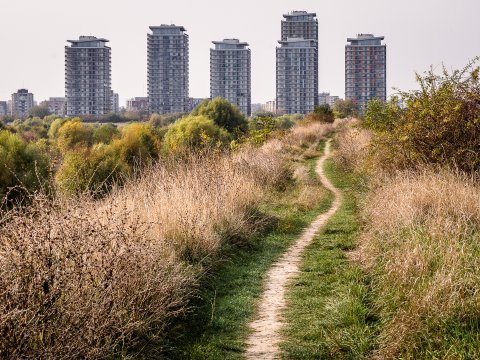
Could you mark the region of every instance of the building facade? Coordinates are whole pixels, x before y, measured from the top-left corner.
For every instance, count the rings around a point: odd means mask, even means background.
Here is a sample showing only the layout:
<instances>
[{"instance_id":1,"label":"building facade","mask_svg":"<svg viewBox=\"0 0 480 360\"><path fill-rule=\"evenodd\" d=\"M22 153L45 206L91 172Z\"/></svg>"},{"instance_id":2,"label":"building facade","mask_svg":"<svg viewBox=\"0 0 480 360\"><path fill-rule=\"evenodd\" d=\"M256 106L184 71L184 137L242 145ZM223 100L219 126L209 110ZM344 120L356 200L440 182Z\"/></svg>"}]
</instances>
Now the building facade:
<instances>
[{"instance_id":1,"label":"building facade","mask_svg":"<svg viewBox=\"0 0 480 360\"><path fill-rule=\"evenodd\" d=\"M115 91L111 90L110 95L110 99L111 103L110 112L113 113L118 113L120 109L119 102L119 94L114 92Z\"/></svg>"},{"instance_id":2,"label":"building facade","mask_svg":"<svg viewBox=\"0 0 480 360\"><path fill-rule=\"evenodd\" d=\"M331 107L333 107L336 102L336 101L340 100L340 97L338 96L332 95L331 96L329 92L323 92L318 94L318 105L328 105Z\"/></svg>"},{"instance_id":3,"label":"building facade","mask_svg":"<svg viewBox=\"0 0 480 360\"><path fill-rule=\"evenodd\" d=\"M277 110L276 101L274 100L272 101L267 101L263 107L263 110L271 113L276 114Z\"/></svg>"},{"instance_id":4,"label":"building facade","mask_svg":"<svg viewBox=\"0 0 480 360\"><path fill-rule=\"evenodd\" d=\"M216 97L222 97L238 107L243 114L247 116L251 116L251 51L248 47L248 43L239 41L238 39L226 39L222 41L214 41L215 48L210 50L210 95L212 99Z\"/></svg>"},{"instance_id":5,"label":"building facade","mask_svg":"<svg viewBox=\"0 0 480 360\"><path fill-rule=\"evenodd\" d=\"M318 61L317 42L314 40L308 40L297 38L292 38L285 41L280 41L281 46L276 48L276 82L277 96L276 100L277 110L278 114L305 114L313 111L318 104L318 74L317 65Z\"/></svg>"},{"instance_id":6,"label":"building facade","mask_svg":"<svg viewBox=\"0 0 480 360\"><path fill-rule=\"evenodd\" d=\"M131 112L140 113L147 113L149 110L149 106L148 97L134 97L136 98L127 99L126 108L127 106L127 111Z\"/></svg>"},{"instance_id":7,"label":"building facade","mask_svg":"<svg viewBox=\"0 0 480 360\"><path fill-rule=\"evenodd\" d=\"M8 106L7 102L5 101L0 101L0 117L6 116L9 115Z\"/></svg>"},{"instance_id":8,"label":"building facade","mask_svg":"<svg viewBox=\"0 0 480 360\"><path fill-rule=\"evenodd\" d=\"M360 112L364 111L369 100L376 98L386 102L386 45L382 44L383 36L375 36L372 34L358 34L356 38L347 38L348 43L345 47L345 93L346 99L355 101Z\"/></svg>"},{"instance_id":9,"label":"building facade","mask_svg":"<svg viewBox=\"0 0 480 360\"><path fill-rule=\"evenodd\" d=\"M65 116L66 114L66 101L65 97L50 97L50 98L42 103L43 105L47 107L50 113L59 116Z\"/></svg>"},{"instance_id":10,"label":"building facade","mask_svg":"<svg viewBox=\"0 0 480 360\"><path fill-rule=\"evenodd\" d=\"M23 117L28 116L29 112L35 105L34 99L34 95L26 89L20 89L16 92L11 95L10 111L10 115L19 117Z\"/></svg>"},{"instance_id":11,"label":"building facade","mask_svg":"<svg viewBox=\"0 0 480 360\"><path fill-rule=\"evenodd\" d=\"M291 13L283 15L284 19L281 23L281 41L279 41L280 46L276 50L276 99L277 113L282 114L292 114L296 113L305 114L313 111L318 104L318 21L315 13L311 13L304 11L295 11Z\"/></svg>"},{"instance_id":12,"label":"building facade","mask_svg":"<svg viewBox=\"0 0 480 360\"><path fill-rule=\"evenodd\" d=\"M149 109L151 113L165 114L170 113L184 113L187 109L189 94L189 38L185 28L181 26L170 25L150 26L152 33L147 35L148 59L148 87Z\"/></svg>"},{"instance_id":13,"label":"building facade","mask_svg":"<svg viewBox=\"0 0 480 360\"><path fill-rule=\"evenodd\" d=\"M71 45L65 47L65 83L66 111L67 116L88 116L99 117L109 113L111 109L111 49L106 44L108 40L91 36L80 36L78 40L68 40Z\"/></svg>"}]
</instances>

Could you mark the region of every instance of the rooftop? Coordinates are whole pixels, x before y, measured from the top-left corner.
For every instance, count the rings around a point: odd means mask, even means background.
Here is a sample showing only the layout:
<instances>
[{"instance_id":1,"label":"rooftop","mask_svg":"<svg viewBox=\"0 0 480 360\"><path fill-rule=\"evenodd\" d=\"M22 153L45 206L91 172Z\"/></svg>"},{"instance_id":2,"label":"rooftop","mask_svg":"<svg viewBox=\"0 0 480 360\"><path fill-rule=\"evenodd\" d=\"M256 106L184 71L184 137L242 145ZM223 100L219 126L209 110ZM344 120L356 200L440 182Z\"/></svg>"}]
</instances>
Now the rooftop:
<instances>
[{"instance_id":1,"label":"rooftop","mask_svg":"<svg viewBox=\"0 0 480 360\"><path fill-rule=\"evenodd\" d=\"M212 41L213 44L218 45L229 45L244 46L248 46L250 45L246 42L241 42L237 39L225 39L222 41Z\"/></svg>"},{"instance_id":2,"label":"rooftop","mask_svg":"<svg viewBox=\"0 0 480 360\"><path fill-rule=\"evenodd\" d=\"M109 40L102 38L97 38L94 36L80 36L78 40L67 40L67 42L74 43L84 43L101 41L102 42L109 42Z\"/></svg>"},{"instance_id":3,"label":"rooftop","mask_svg":"<svg viewBox=\"0 0 480 360\"><path fill-rule=\"evenodd\" d=\"M316 13L309 12L305 11L292 11L287 14L282 15L286 18L296 17L301 16L310 16L315 17L317 16Z\"/></svg>"},{"instance_id":4,"label":"rooftop","mask_svg":"<svg viewBox=\"0 0 480 360\"><path fill-rule=\"evenodd\" d=\"M355 38L347 38L347 42L355 42L367 40L380 40L378 41L384 40L384 36L375 36L372 34L357 34L357 37Z\"/></svg>"},{"instance_id":5,"label":"rooftop","mask_svg":"<svg viewBox=\"0 0 480 360\"><path fill-rule=\"evenodd\" d=\"M149 26L150 30L154 31L155 30L172 29L177 29L181 31L187 31L184 26L179 26L172 24L168 25L166 24L162 24L158 26Z\"/></svg>"}]
</instances>

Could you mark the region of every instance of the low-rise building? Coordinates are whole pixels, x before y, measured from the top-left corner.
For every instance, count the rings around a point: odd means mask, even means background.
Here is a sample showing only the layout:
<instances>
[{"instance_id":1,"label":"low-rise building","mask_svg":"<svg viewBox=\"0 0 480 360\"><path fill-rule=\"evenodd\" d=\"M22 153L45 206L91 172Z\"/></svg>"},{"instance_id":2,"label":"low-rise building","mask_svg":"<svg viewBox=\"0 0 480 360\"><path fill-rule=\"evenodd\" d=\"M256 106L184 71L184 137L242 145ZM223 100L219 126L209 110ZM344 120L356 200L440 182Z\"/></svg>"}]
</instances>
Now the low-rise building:
<instances>
[{"instance_id":1,"label":"low-rise building","mask_svg":"<svg viewBox=\"0 0 480 360\"><path fill-rule=\"evenodd\" d=\"M31 93L26 89L20 89L16 93L11 94L11 104L10 115L14 116L23 117L28 116L31 109L35 106L34 97L33 93Z\"/></svg>"},{"instance_id":2,"label":"low-rise building","mask_svg":"<svg viewBox=\"0 0 480 360\"><path fill-rule=\"evenodd\" d=\"M5 116L9 114L8 109L8 105L6 101L0 101L0 117L1 117Z\"/></svg>"},{"instance_id":3,"label":"low-rise building","mask_svg":"<svg viewBox=\"0 0 480 360\"><path fill-rule=\"evenodd\" d=\"M127 111L131 112L140 113L147 113L149 110L149 104L148 97L133 97L135 98L127 99L126 105Z\"/></svg>"}]
</instances>

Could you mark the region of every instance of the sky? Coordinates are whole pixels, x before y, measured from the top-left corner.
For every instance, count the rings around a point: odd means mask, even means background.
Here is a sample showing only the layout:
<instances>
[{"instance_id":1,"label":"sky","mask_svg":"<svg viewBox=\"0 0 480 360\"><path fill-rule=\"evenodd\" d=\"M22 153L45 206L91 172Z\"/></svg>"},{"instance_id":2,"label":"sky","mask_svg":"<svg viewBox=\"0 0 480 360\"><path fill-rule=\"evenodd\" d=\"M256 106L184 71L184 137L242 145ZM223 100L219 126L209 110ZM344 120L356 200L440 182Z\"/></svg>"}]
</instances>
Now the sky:
<instances>
[{"instance_id":1,"label":"sky","mask_svg":"<svg viewBox=\"0 0 480 360\"><path fill-rule=\"evenodd\" d=\"M319 90L344 97L344 48L347 37L354 37L358 33L371 33L384 36L387 47L387 90L389 95L394 93L393 87L407 90L416 88L415 72L423 72L433 66L438 69L443 62L448 68L460 68L480 53L480 26L478 22L480 11L480 0L360 0L234 0L204 0L200 1L160 0L30 0L14 1L0 0L0 100L8 100L13 92L20 88L26 88L33 92L37 102L49 97L64 96L64 47L69 39L77 39L81 35L91 35L109 39L112 50L112 89L120 94L120 105L124 106L127 98L147 95L147 34L151 25L172 24L185 26L190 38L190 97L209 97L209 50L212 46L212 41L227 38L237 38L250 44L252 55L252 103L262 103L275 99L275 48L278 44L282 14L297 10L316 11L319 23Z\"/></svg>"}]
</instances>

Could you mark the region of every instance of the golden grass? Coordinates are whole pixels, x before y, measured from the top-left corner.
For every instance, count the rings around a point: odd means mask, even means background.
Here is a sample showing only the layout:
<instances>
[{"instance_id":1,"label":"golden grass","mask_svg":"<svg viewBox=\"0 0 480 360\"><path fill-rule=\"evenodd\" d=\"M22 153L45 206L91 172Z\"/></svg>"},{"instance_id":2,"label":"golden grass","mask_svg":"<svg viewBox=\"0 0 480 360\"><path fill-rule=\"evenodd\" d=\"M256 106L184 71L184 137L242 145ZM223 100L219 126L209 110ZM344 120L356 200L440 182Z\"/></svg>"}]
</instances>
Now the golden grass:
<instances>
[{"instance_id":1,"label":"golden grass","mask_svg":"<svg viewBox=\"0 0 480 360\"><path fill-rule=\"evenodd\" d=\"M478 318L480 311L480 189L476 182L466 176L447 170L424 169L416 172L404 172L383 180L383 184L373 190L367 198L365 211L367 231L359 251L365 265L374 275L374 287L378 297L378 306L383 318L388 320L380 338L380 346L376 355L378 359L394 359L400 352L411 356L421 338L436 336L435 331L449 321L459 321Z\"/></svg>"},{"instance_id":2,"label":"golden grass","mask_svg":"<svg viewBox=\"0 0 480 360\"><path fill-rule=\"evenodd\" d=\"M367 157L372 136L370 131L363 129L359 126L359 122L355 120L352 120L347 123L343 124L342 131L337 133L336 138L337 149L335 159L336 163L343 169L346 171L351 171L362 172L366 170Z\"/></svg>"},{"instance_id":3,"label":"golden grass","mask_svg":"<svg viewBox=\"0 0 480 360\"><path fill-rule=\"evenodd\" d=\"M27 208L16 208L0 217L0 358L53 358L57 359L90 358L100 359L127 355L135 356L142 352L141 343L162 340L173 319L185 313L189 301L195 293L198 282L212 261L217 259L224 243L247 242L260 225L258 211L260 204L291 182L291 171L288 165L291 147L307 149L326 135L332 126L315 124L304 128L298 126L284 139L274 139L259 147L245 147L232 154L211 153L191 156L147 168L121 187L114 188L107 197L100 200L87 196L68 199L38 195ZM300 181L304 186L296 200L302 208L313 208L323 194L313 188L308 175Z\"/></svg>"},{"instance_id":4,"label":"golden grass","mask_svg":"<svg viewBox=\"0 0 480 360\"><path fill-rule=\"evenodd\" d=\"M224 242L247 238L255 229L252 212L262 200L262 194L285 174L283 157L271 143L255 151L247 151L249 162L240 161L246 154L195 157L171 166L156 165L100 201L89 198L65 200L38 197L29 208L10 211L0 225L0 358L30 357L43 358L103 358L132 349L141 337L155 340L175 317L183 313L199 276L205 259L214 258Z\"/></svg>"},{"instance_id":5,"label":"golden grass","mask_svg":"<svg viewBox=\"0 0 480 360\"><path fill-rule=\"evenodd\" d=\"M409 171L387 167L369 154L372 135L361 128L345 126L336 138L338 149L335 160L347 170L369 175L369 189L363 202L364 230L360 246L351 254L351 258L361 262L371 280L374 307L378 311L382 328L374 359L416 358L427 343L435 348L444 347L439 354L446 354L451 343L443 336L449 324L462 324L476 321L480 315L480 188L477 177L464 175L453 170L425 167ZM465 340L456 340L461 348L472 348L463 334Z\"/></svg>"}]
</instances>

